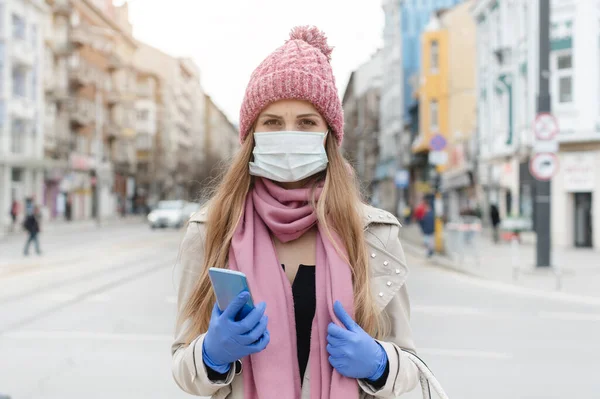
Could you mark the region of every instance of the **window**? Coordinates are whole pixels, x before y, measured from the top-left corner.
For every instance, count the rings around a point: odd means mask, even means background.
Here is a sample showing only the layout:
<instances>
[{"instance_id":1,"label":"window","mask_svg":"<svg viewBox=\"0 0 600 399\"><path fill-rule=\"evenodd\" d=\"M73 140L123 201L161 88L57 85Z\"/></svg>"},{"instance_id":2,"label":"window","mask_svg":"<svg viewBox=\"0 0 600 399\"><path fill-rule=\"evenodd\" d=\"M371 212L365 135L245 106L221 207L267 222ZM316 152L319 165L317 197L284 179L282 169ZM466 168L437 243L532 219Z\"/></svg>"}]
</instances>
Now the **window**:
<instances>
[{"instance_id":1,"label":"window","mask_svg":"<svg viewBox=\"0 0 600 399\"><path fill-rule=\"evenodd\" d=\"M12 74L13 96L26 97L26 76L25 71L18 68L13 68Z\"/></svg>"},{"instance_id":2,"label":"window","mask_svg":"<svg viewBox=\"0 0 600 399\"><path fill-rule=\"evenodd\" d=\"M37 47L37 27L35 24L31 26L31 45L35 50Z\"/></svg>"},{"instance_id":3,"label":"window","mask_svg":"<svg viewBox=\"0 0 600 399\"><path fill-rule=\"evenodd\" d=\"M70 21L72 26L75 27L79 26L81 21L79 12L75 10L71 15Z\"/></svg>"},{"instance_id":4,"label":"window","mask_svg":"<svg viewBox=\"0 0 600 399\"><path fill-rule=\"evenodd\" d=\"M25 152L25 124L23 120L17 119L13 119L11 126L11 149L13 153L19 154Z\"/></svg>"},{"instance_id":5,"label":"window","mask_svg":"<svg viewBox=\"0 0 600 399\"><path fill-rule=\"evenodd\" d=\"M573 85L572 54L561 54L556 57L556 70L558 101L561 105L573 102Z\"/></svg>"},{"instance_id":6,"label":"window","mask_svg":"<svg viewBox=\"0 0 600 399\"><path fill-rule=\"evenodd\" d=\"M5 46L3 42L0 42L0 93L3 93L4 83L4 62L5 50Z\"/></svg>"},{"instance_id":7,"label":"window","mask_svg":"<svg viewBox=\"0 0 600 399\"><path fill-rule=\"evenodd\" d=\"M137 118L139 122L144 122L148 120L149 118L149 111L147 110L138 110L137 113Z\"/></svg>"},{"instance_id":8,"label":"window","mask_svg":"<svg viewBox=\"0 0 600 399\"><path fill-rule=\"evenodd\" d=\"M35 69L31 72L31 87L30 85L31 93L31 99L35 101L37 97L36 93L37 87L37 73Z\"/></svg>"},{"instance_id":9,"label":"window","mask_svg":"<svg viewBox=\"0 0 600 399\"><path fill-rule=\"evenodd\" d=\"M430 61L430 67L431 73L437 74L439 70L439 45L437 40L432 40L431 42L430 53L431 60Z\"/></svg>"},{"instance_id":10,"label":"window","mask_svg":"<svg viewBox=\"0 0 600 399\"><path fill-rule=\"evenodd\" d=\"M437 100L432 100L430 103L430 128L432 133L437 133L439 129L439 116L438 104Z\"/></svg>"},{"instance_id":11,"label":"window","mask_svg":"<svg viewBox=\"0 0 600 399\"><path fill-rule=\"evenodd\" d=\"M24 18L16 14L13 14L12 17L13 32L13 36L14 38L24 40L26 36L26 27Z\"/></svg>"}]
</instances>

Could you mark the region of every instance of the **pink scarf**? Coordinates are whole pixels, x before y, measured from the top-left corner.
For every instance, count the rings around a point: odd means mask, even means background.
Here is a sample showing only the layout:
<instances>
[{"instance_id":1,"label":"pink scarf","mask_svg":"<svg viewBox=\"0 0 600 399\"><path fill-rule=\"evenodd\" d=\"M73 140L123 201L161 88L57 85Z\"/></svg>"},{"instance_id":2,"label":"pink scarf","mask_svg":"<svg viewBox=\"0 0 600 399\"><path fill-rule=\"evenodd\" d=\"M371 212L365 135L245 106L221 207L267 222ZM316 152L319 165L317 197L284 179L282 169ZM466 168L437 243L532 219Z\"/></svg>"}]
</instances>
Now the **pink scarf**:
<instances>
[{"instance_id":1,"label":"pink scarf","mask_svg":"<svg viewBox=\"0 0 600 399\"><path fill-rule=\"evenodd\" d=\"M266 301L267 307L266 313L269 317L270 342L265 351L243 358L244 399L266 399L273 398L300 399L301 385L297 354L294 306L291 285L277 258L270 236L270 232L284 243L298 238L317 223L316 213L309 202L311 190L307 188L287 190L266 179L256 178L254 189L248 194L242 219L233 237L229 257L229 268L246 274L254 302ZM344 377L332 368L328 361L327 342L327 328L331 320L341 325L333 313L333 303L338 299L352 317L354 312L352 281L350 266L339 255L321 227L318 226L316 253L315 285L316 289L316 310L312 325L310 352L310 399L358 398L358 386L356 380ZM321 189L314 192L318 200Z\"/></svg>"}]
</instances>

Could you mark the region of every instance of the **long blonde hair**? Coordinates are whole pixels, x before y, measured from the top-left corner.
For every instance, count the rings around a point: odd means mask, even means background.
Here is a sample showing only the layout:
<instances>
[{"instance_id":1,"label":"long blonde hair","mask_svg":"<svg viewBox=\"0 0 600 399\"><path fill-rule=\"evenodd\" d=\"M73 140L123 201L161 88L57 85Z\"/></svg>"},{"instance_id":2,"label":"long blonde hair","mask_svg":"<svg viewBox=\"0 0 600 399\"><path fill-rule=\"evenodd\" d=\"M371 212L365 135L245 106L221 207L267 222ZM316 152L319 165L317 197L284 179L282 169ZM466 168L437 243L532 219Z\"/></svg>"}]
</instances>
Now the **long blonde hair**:
<instances>
[{"instance_id":1,"label":"long blonde hair","mask_svg":"<svg viewBox=\"0 0 600 399\"><path fill-rule=\"evenodd\" d=\"M331 231L335 232L340 238L345 251L340 251L347 259L352 271L356 322L367 332L378 339L387 335L386 321L379 315L371 294L367 245L365 239L360 209L361 201L358 183L353 173L349 173L348 166L340 151L334 138L329 135L326 141L326 149L329 163L326 170L314 184L324 180L324 186L316 207L319 222L331 239ZM242 215L246 197L251 188L253 179L248 170L248 164L251 160L254 143L253 134L250 134L243 144L210 201L210 210L206 226L206 235L204 243L204 255L202 271L188 300L179 316L178 325L182 325L184 321L189 320L186 338L188 343L207 330L215 299L208 273L210 267L227 268L230 243ZM188 250L198 250L192 246Z\"/></svg>"}]
</instances>

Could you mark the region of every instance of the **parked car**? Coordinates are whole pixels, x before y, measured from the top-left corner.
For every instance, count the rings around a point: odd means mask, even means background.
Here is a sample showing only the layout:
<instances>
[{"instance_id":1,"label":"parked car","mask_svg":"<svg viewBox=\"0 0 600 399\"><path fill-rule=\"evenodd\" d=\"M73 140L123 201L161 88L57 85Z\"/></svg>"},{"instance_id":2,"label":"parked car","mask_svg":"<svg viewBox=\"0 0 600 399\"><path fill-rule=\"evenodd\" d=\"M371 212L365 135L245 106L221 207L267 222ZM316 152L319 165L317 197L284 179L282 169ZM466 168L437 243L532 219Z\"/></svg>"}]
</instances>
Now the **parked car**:
<instances>
[{"instance_id":1,"label":"parked car","mask_svg":"<svg viewBox=\"0 0 600 399\"><path fill-rule=\"evenodd\" d=\"M171 201L159 201L157 205L149 214L147 218L151 228L163 227L162 228L168 227L177 228L181 228L189 218L186 207L186 202L181 200L173 200Z\"/></svg>"}]
</instances>

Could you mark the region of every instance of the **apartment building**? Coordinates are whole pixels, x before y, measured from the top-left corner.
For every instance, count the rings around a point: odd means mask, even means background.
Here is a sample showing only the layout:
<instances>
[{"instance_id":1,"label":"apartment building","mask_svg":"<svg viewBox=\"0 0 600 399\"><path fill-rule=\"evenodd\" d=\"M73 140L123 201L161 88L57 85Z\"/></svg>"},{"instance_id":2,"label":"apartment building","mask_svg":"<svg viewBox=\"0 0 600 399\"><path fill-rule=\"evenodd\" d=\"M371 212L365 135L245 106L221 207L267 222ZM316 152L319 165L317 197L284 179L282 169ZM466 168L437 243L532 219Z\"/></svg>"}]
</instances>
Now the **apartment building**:
<instances>
[{"instance_id":1,"label":"apartment building","mask_svg":"<svg viewBox=\"0 0 600 399\"><path fill-rule=\"evenodd\" d=\"M413 170L413 180L417 188L416 193L423 192L419 187L431 184L430 175L439 174L440 190L444 194L445 214L448 219L455 221L463 210L476 208L474 135L476 123L476 101L475 24L471 15L471 8L475 2L467 0L451 9L439 10L433 14L422 36L419 106L419 134L413 144L413 152L422 154L431 160L431 139L440 134L448 144L441 152L443 162Z\"/></svg>"},{"instance_id":2,"label":"apartment building","mask_svg":"<svg viewBox=\"0 0 600 399\"><path fill-rule=\"evenodd\" d=\"M533 140L532 126L535 118L538 76L539 24L537 1L517 0L509 2L490 0L480 0L471 11L477 23L478 125L481 160L479 174L485 193L483 197L488 203L498 203L503 215L534 219L535 183L529 169L529 161L532 154ZM596 43L600 29L600 1L552 0L551 4L550 47L550 68L549 72L552 114L558 119L559 172L552 180L552 240L555 245L566 247L600 247L600 202L596 198L600 189L600 120L600 47L589 43Z\"/></svg>"},{"instance_id":3,"label":"apartment building","mask_svg":"<svg viewBox=\"0 0 600 399\"><path fill-rule=\"evenodd\" d=\"M372 199L375 205L394 205L385 203L388 198L381 199L377 185L385 178L387 170L376 167L380 151L379 145L380 127L380 104L383 76L383 52L379 49L368 61L364 63L351 74L342 101L344 112L345 126L344 151L355 169L364 189L364 194L368 199Z\"/></svg>"},{"instance_id":4,"label":"apartment building","mask_svg":"<svg viewBox=\"0 0 600 399\"><path fill-rule=\"evenodd\" d=\"M213 162L227 161L233 156L240 146L239 139L238 128L232 124L224 113L214 102L210 96L205 95L205 125L204 158ZM213 167L210 164L204 167Z\"/></svg>"},{"instance_id":5,"label":"apartment building","mask_svg":"<svg viewBox=\"0 0 600 399\"><path fill-rule=\"evenodd\" d=\"M136 139L136 153L137 161L136 184L141 203L148 204L154 204L159 200L162 189L161 183L165 177L162 171L162 149L160 140L162 132L161 127L162 114L161 81L157 75L151 73L137 70L137 94L136 107L137 117L136 128L137 132Z\"/></svg>"},{"instance_id":6,"label":"apartment building","mask_svg":"<svg viewBox=\"0 0 600 399\"><path fill-rule=\"evenodd\" d=\"M42 184L44 177L44 109L43 72L44 50L44 22L48 10L43 1L20 1L13 0L0 2L0 236L10 223L9 211L14 200L20 204L20 218L25 214L26 199L30 198L37 202L43 197Z\"/></svg>"},{"instance_id":7,"label":"apartment building","mask_svg":"<svg viewBox=\"0 0 600 399\"><path fill-rule=\"evenodd\" d=\"M193 145L203 136L204 125L204 96L200 81L200 74L199 69L193 61L189 59L173 57L156 48L140 42L135 54L134 63L138 71L155 76L158 80L160 102L159 125L159 134L157 138L159 173L158 179L160 186L159 199L193 199L197 196L194 192L194 158L199 156Z\"/></svg>"}]
</instances>

